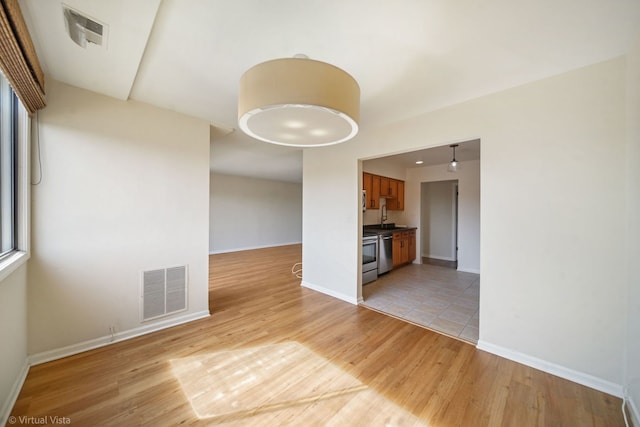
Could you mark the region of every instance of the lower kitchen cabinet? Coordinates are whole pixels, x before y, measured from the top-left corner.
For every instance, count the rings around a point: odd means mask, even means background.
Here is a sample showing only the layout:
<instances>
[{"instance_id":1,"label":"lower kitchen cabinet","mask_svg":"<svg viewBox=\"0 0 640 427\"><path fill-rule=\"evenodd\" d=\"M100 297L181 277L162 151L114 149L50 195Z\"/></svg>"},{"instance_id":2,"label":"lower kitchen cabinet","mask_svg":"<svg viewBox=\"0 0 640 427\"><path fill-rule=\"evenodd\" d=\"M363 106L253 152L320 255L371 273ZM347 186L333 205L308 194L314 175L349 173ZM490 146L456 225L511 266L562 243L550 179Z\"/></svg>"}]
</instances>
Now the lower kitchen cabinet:
<instances>
[{"instance_id":1,"label":"lower kitchen cabinet","mask_svg":"<svg viewBox=\"0 0 640 427\"><path fill-rule=\"evenodd\" d=\"M416 258L416 230L415 229L409 231L408 243L408 262L413 262Z\"/></svg>"},{"instance_id":2,"label":"lower kitchen cabinet","mask_svg":"<svg viewBox=\"0 0 640 427\"><path fill-rule=\"evenodd\" d=\"M414 228L413 230L393 232L393 239L392 254L393 256L393 268L412 262L416 257L416 231Z\"/></svg>"}]
</instances>

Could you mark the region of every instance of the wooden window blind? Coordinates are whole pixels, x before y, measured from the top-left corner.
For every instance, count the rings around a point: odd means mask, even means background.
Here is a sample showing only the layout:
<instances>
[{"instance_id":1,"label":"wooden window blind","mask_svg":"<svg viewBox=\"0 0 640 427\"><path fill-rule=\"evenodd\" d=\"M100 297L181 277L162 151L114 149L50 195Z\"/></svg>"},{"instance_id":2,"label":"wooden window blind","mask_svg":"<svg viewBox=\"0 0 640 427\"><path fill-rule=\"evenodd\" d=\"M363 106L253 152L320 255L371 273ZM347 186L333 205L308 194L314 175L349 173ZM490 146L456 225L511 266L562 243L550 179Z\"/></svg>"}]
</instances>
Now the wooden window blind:
<instances>
[{"instance_id":1,"label":"wooden window blind","mask_svg":"<svg viewBox=\"0 0 640 427\"><path fill-rule=\"evenodd\" d=\"M46 106L45 97L44 75L39 63L36 53L17 0L0 0L0 67L15 92L31 116L38 110Z\"/></svg>"}]
</instances>

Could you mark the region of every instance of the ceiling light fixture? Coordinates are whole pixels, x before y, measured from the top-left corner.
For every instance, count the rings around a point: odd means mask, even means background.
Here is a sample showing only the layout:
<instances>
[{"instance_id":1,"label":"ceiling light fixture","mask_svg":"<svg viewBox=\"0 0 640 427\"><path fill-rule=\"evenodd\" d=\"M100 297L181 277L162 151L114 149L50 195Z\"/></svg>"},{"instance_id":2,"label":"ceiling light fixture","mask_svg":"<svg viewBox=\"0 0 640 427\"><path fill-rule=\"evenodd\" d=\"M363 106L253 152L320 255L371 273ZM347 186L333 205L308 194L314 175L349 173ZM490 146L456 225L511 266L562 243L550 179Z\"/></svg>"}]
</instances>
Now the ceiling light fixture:
<instances>
[{"instance_id":1,"label":"ceiling light fixture","mask_svg":"<svg viewBox=\"0 0 640 427\"><path fill-rule=\"evenodd\" d=\"M450 172L457 172L459 168L459 162L456 160L455 155L455 150L457 146L458 148L458 144L453 144L449 146L453 149L453 156L452 160L448 165L447 170Z\"/></svg>"},{"instance_id":2,"label":"ceiling light fixture","mask_svg":"<svg viewBox=\"0 0 640 427\"><path fill-rule=\"evenodd\" d=\"M422 160L419 160L415 162L415 164L420 165L424 163Z\"/></svg>"},{"instance_id":3,"label":"ceiling light fixture","mask_svg":"<svg viewBox=\"0 0 640 427\"><path fill-rule=\"evenodd\" d=\"M341 69L323 62L313 60L299 54L294 57L273 60L261 63L247 70L240 79L238 107L238 118L239 126L248 136L274 144L297 147L316 147L337 144L353 138L358 132L360 93L359 85L353 77Z\"/></svg>"}]
</instances>

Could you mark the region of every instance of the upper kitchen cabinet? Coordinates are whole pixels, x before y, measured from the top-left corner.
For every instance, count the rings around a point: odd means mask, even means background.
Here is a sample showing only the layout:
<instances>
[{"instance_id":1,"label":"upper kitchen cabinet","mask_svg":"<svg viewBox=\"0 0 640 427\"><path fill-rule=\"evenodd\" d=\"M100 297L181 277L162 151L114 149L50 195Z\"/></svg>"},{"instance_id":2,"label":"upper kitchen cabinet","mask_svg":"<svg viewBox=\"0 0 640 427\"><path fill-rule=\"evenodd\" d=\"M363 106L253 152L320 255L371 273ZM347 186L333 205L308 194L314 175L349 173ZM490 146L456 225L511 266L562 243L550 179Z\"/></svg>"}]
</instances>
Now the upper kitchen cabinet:
<instances>
[{"instance_id":1,"label":"upper kitchen cabinet","mask_svg":"<svg viewBox=\"0 0 640 427\"><path fill-rule=\"evenodd\" d=\"M380 196L383 197L387 197L391 195L390 180L390 178L381 176L380 179L381 186L380 191Z\"/></svg>"},{"instance_id":2,"label":"upper kitchen cabinet","mask_svg":"<svg viewBox=\"0 0 640 427\"><path fill-rule=\"evenodd\" d=\"M381 184L380 193L380 197L392 198L396 198L398 195L398 184L400 181L392 178L381 176L380 179Z\"/></svg>"},{"instance_id":3,"label":"upper kitchen cabinet","mask_svg":"<svg viewBox=\"0 0 640 427\"><path fill-rule=\"evenodd\" d=\"M366 205L367 209L375 209L380 208L380 204L379 199L383 196L386 200L386 205L388 210L404 210L404 181L391 178L363 172L363 188L366 192Z\"/></svg>"},{"instance_id":4,"label":"upper kitchen cabinet","mask_svg":"<svg viewBox=\"0 0 640 427\"><path fill-rule=\"evenodd\" d=\"M387 200L387 210L404 210L404 193L405 185L404 181L392 179L390 181L391 196Z\"/></svg>"},{"instance_id":5,"label":"upper kitchen cabinet","mask_svg":"<svg viewBox=\"0 0 640 427\"><path fill-rule=\"evenodd\" d=\"M397 209L400 210L404 210L405 190L405 182L403 181L398 181L398 188L397 205Z\"/></svg>"},{"instance_id":6,"label":"upper kitchen cabinet","mask_svg":"<svg viewBox=\"0 0 640 427\"><path fill-rule=\"evenodd\" d=\"M379 201L380 197L381 181L380 176L375 175L364 172L363 175L363 188L366 193L366 209L376 209L380 208L380 203Z\"/></svg>"}]
</instances>

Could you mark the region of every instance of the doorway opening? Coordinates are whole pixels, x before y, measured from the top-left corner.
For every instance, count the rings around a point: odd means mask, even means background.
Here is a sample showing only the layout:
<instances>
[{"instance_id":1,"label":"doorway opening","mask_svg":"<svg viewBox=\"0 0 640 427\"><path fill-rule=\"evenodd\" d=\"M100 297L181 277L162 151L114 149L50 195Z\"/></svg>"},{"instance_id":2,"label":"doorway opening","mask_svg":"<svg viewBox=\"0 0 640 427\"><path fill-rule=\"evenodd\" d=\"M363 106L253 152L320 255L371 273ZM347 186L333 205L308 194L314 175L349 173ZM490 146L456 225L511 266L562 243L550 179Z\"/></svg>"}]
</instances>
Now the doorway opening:
<instances>
[{"instance_id":1,"label":"doorway opening","mask_svg":"<svg viewBox=\"0 0 640 427\"><path fill-rule=\"evenodd\" d=\"M390 223L396 227L415 229L415 260L392 268L360 288L363 306L444 334L475 344L479 336L480 255L480 139L459 142L456 157L460 165L456 173L449 172L447 167L452 158L452 153L449 145L371 159L362 160L363 185L367 174L394 179L402 184L404 201L393 204L403 208L382 212L382 206L389 200L369 200L364 204L360 224L364 236L375 225ZM376 195L376 186L370 186ZM387 221L380 220L387 215Z\"/></svg>"},{"instance_id":2,"label":"doorway opening","mask_svg":"<svg viewBox=\"0 0 640 427\"><path fill-rule=\"evenodd\" d=\"M457 269L458 263L458 179L453 180L421 182L420 224L422 248L421 253L422 263Z\"/></svg>"}]
</instances>

